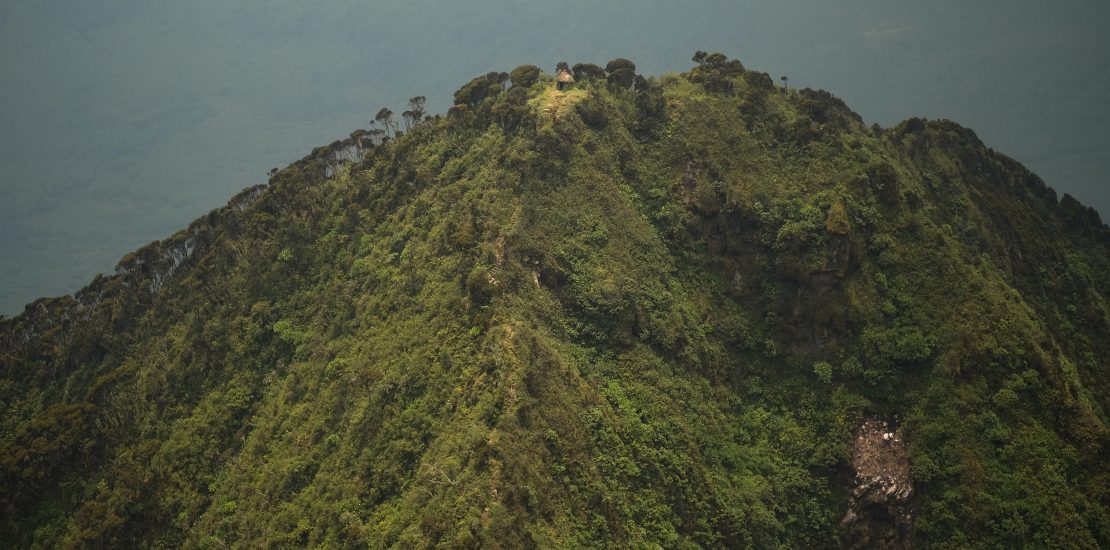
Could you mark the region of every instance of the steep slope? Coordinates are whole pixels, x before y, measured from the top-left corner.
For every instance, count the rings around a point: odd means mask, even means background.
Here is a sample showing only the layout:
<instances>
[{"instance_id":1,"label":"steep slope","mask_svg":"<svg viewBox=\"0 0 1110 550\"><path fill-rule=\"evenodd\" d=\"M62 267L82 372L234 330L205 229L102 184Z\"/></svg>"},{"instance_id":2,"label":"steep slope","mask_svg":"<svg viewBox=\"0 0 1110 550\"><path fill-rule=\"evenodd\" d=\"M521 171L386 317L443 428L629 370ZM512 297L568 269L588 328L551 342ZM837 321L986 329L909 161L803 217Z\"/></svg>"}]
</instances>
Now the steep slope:
<instances>
[{"instance_id":1,"label":"steep slope","mask_svg":"<svg viewBox=\"0 0 1110 550\"><path fill-rule=\"evenodd\" d=\"M2 538L17 546L230 547L834 547L838 546L1009 547L1026 544L1086 548L1110 545L1106 362L1110 354L1110 231L1093 211L1055 193L1017 163L985 147L971 131L950 122L913 119L891 129L868 128L842 103L823 91L777 89L770 78L714 53L687 73L646 80L627 62L575 67L577 82L565 92L532 67L486 75L459 89L452 112L394 136L387 126L317 150L170 239L141 249L72 298L42 299L0 325ZM912 489L891 513L854 514L860 465L860 430L881 418L898 424L898 451L908 457Z\"/></svg>"}]
</instances>

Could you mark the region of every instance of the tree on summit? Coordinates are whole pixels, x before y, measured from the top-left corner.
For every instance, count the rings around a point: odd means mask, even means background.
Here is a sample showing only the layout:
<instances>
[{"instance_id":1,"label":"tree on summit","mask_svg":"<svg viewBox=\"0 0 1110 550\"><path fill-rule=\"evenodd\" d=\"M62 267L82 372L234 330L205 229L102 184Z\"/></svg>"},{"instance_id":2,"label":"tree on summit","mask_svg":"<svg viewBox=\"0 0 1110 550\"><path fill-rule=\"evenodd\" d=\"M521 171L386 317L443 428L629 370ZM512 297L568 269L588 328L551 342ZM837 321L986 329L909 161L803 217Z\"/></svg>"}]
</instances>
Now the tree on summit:
<instances>
[{"instance_id":1,"label":"tree on summit","mask_svg":"<svg viewBox=\"0 0 1110 550\"><path fill-rule=\"evenodd\" d=\"M484 76L491 87L491 95L495 94L508 89L510 78L509 73L505 72L491 71ZM493 88L498 88L501 90L496 90Z\"/></svg>"},{"instance_id":2,"label":"tree on summit","mask_svg":"<svg viewBox=\"0 0 1110 550\"><path fill-rule=\"evenodd\" d=\"M617 58L608 62L605 69L608 74L607 81L614 86L624 88L631 88L635 82L635 65L632 61L622 58Z\"/></svg>"},{"instance_id":3,"label":"tree on summit","mask_svg":"<svg viewBox=\"0 0 1110 550\"><path fill-rule=\"evenodd\" d=\"M580 63L574 65L571 69L573 76L577 81L581 81L589 79L597 80L604 79L606 75L605 70L597 65L590 63L584 64Z\"/></svg>"},{"instance_id":4,"label":"tree on summit","mask_svg":"<svg viewBox=\"0 0 1110 550\"><path fill-rule=\"evenodd\" d=\"M608 62L605 68L606 72L611 74L616 71L626 69L635 72L636 67L635 63L627 59L621 58L617 58Z\"/></svg>"},{"instance_id":5,"label":"tree on summit","mask_svg":"<svg viewBox=\"0 0 1110 550\"><path fill-rule=\"evenodd\" d=\"M538 67L534 65L522 65L515 68L508 74L514 88L518 86L526 88L530 87L538 80L542 70Z\"/></svg>"},{"instance_id":6,"label":"tree on summit","mask_svg":"<svg viewBox=\"0 0 1110 550\"><path fill-rule=\"evenodd\" d=\"M719 52L709 53L699 50L693 55L692 60L698 64L690 73L690 80L703 84L707 91L730 94L733 90L733 78L740 75L744 72L744 66L737 60L729 60L727 56Z\"/></svg>"},{"instance_id":7,"label":"tree on summit","mask_svg":"<svg viewBox=\"0 0 1110 550\"><path fill-rule=\"evenodd\" d=\"M454 93L453 97L456 105L465 105L471 107L475 107L488 97L496 96L505 90L505 84L510 78L509 74L504 72L490 72L485 75L473 78L465 85Z\"/></svg>"}]
</instances>

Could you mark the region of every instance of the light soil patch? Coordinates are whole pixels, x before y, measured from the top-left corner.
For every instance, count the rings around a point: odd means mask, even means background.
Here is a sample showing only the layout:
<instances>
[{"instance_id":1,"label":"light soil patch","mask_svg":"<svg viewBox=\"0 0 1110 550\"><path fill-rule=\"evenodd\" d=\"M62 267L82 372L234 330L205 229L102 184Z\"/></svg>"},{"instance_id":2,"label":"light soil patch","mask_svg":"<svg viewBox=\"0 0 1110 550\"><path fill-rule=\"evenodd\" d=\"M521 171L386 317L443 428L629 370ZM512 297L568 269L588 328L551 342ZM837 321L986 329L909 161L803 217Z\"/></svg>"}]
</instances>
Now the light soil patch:
<instances>
[{"instance_id":1,"label":"light soil patch","mask_svg":"<svg viewBox=\"0 0 1110 550\"><path fill-rule=\"evenodd\" d=\"M564 91L557 90L554 85L530 101L540 110L544 117L554 123L571 113L574 105L586 97L587 91L580 89L572 89Z\"/></svg>"},{"instance_id":2,"label":"light soil patch","mask_svg":"<svg viewBox=\"0 0 1110 550\"><path fill-rule=\"evenodd\" d=\"M913 532L913 487L909 461L902 429L875 418L866 420L857 430L853 442L850 464L855 473L849 499L848 511L841 523L846 548L861 548L910 549L914 547Z\"/></svg>"}]
</instances>

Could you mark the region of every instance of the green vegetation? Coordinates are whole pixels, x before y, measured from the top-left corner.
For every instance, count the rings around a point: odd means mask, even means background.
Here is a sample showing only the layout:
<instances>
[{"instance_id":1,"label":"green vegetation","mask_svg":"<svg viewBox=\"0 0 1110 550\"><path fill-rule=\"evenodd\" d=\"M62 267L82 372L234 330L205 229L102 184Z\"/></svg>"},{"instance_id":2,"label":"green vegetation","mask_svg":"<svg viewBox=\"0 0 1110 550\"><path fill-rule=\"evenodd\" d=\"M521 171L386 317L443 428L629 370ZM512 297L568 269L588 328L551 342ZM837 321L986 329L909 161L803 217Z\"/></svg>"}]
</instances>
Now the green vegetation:
<instances>
[{"instance_id":1,"label":"green vegetation","mask_svg":"<svg viewBox=\"0 0 1110 550\"><path fill-rule=\"evenodd\" d=\"M572 67L577 81L565 93L533 65L481 76L461 87L448 117L422 117L423 98L412 98L403 133L385 108L374 119L383 127L319 149L173 237L139 250L74 297L40 300L16 318L1 321L0 539L21 547L743 547L835 547L849 543L837 526L847 504L845 474L851 432L865 416L899 417L909 443L917 493L916 542L929 548L1104 547L1110 545L1107 359L1110 355L1110 231L1091 210L1056 194L1035 176L951 122L914 120L876 132L828 92L776 88L772 79L717 54L698 53L690 73L645 79L628 60Z\"/></svg>"}]
</instances>

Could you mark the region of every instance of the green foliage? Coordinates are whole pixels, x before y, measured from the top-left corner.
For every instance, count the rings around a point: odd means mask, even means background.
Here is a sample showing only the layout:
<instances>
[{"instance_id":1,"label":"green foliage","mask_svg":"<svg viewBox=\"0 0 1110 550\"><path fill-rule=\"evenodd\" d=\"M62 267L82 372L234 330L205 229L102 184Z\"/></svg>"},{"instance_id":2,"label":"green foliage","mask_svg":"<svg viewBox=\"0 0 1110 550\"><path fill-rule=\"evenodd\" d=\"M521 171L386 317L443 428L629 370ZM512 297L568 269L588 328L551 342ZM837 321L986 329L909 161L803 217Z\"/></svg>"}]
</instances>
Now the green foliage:
<instances>
[{"instance_id":1,"label":"green foliage","mask_svg":"<svg viewBox=\"0 0 1110 550\"><path fill-rule=\"evenodd\" d=\"M689 80L703 85L707 91L719 93L731 93L735 90L734 77L742 75L745 71L743 66L739 60L729 60L724 54L718 53L707 54L703 51L697 51L692 59L699 64L689 74Z\"/></svg>"},{"instance_id":2,"label":"green foliage","mask_svg":"<svg viewBox=\"0 0 1110 550\"><path fill-rule=\"evenodd\" d=\"M814 373L820 381L826 384L831 382L833 377L833 369L830 363L824 361L821 361L814 363L813 368Z\"/></svg>"},{"instance_id":3,"label":"green foliage","mask_svg":"<svg viewBox=\"0 0 1110 550\"><path fill-rule=\"evenodd\" d=\"M457 91L451 116L419 123L355 162L337 162L342 143L321 149L173 238L138 251L74 297L42 301L19 317L0 320L0 481L3 485L1 537L9 546L212 547L838 547L848 543L838 528L848 490L843 477L853 430L866 415L898 416L909 447L916 494L915 541L922 547L1103 547L1110 545L1107 485L1110 330L1110 257L1103 227L1069 197L1061 201L1031 174L953 123L917 120L875 134L837 99L821 91L778 92L770 78L720 54L698 53L691 72L644 80L628 60L574 65L576 88L560 94L534 65L475 78Z\"/></svg>"},{"instance_id":4,"label":"green foliage","mask_svg":"<svg viewBox=\"0 0 1110 550\"><path fill-rule=\"evenodd\" d=\"M585 99L576 104L576 109L579 114L587 125L596 129L602 129L608 122L607 107L605 101L597 95L591 94Z\"/></svg>"},{"instance_id":5,"label":"green foliage","mask_svg":"<svg viewBox=\"0 0 1110 550\"><path fill-rule=\"evenodd\" d=\"M534 65L522 65L515 68L509 73L509 77L514 87L530 88L539 78L542 73L541 69Z\"/></svg>"},{"instance_id":6,"label":"green foliage","mask_svg":"<svg viewBox=\"0 0 1110 550\"><path fill-rule=\"evenodd\" d=\"M496 73L492 73L484 76L476 77L454 93L453 97L455 105L466 105L472 107L478 106L482 101L488 97L497 95L502 92L501 77Z\"/></svg>"},{"instance_id":7,"label":"green foliage","mask_svg":"<svg viewBox=\"0 0 1110 550\"><path fill-rule=\"evenodd\" d=\"M621 58L618 58L611 60L606 64L605 71L610 74L622 70L628 70L634 73L636 69L635 63L627 59Z\"/></svg>"},{"instance_id":8,"label":"green foliage","mask_svg":"<svg viewBox=\"0 0 1110 550\"><path fill-rule=\"evenodd\" d=\"M617 58L608 62L605 68L607 75L607 82L614 87L626 89L631 88L636 80L635 64L629 60L622 58Z\"/></svg>"},{"instance_id":9,"label":"green foliage","mask_svg":"<svg viewBox=\"0 0 1110 550\"><path fill-rule=\"evenodd\" d=\"M597 80L601 80L605 78L606 74L604 69L592 63L580 63L572 66L571 68L575 81Z\"/></svg>"}]
</instances>

